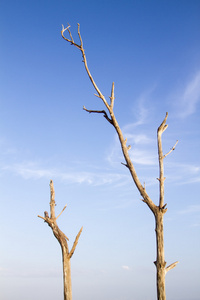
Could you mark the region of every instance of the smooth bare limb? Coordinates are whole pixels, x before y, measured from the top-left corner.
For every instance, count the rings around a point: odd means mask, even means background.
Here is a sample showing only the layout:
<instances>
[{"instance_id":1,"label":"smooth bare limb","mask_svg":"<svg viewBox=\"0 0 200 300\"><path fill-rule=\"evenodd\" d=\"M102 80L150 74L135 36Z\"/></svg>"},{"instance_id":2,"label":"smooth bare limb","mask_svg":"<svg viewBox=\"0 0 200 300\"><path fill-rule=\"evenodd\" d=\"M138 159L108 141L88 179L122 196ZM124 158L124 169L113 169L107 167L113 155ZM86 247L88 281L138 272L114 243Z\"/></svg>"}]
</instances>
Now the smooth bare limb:
<instances>
[{"instance_id":1,"label":"smooth bare limb","mask_svg":"<svg viewBox=\"0 0 200 300\"><path fill-rule=\"evenodd\" d=\"M75 239L73 246L68 256L70 258L71 258L75 250L78 243L79 238L83 229L83 227L81 227L81 228Z\"/></svg>"},{"instance_id":2,"label":"smooth bare limb","mask_svg":"<svg viewBox=\"0 0 200 300\"><path fill-rule=\"evenodd\" d=\"M174 151L176 146L178 142L178 139L175 144L170 150L168 153L163 156L163 158L164 158L169 155L172 151Z\"/></svg>"},{"instance_id":3,"label":"smooth bare limb","mask_svg":"<svg viewBox=\"0 0 200 300\"><path fill-rule=\"evenodd\" d=\"M168 113L166 113L166 115L163 121L159 127L157 131L157 137L158 147L158 151L159 169L159 186L160 192L159 203L159 207L162 208L164 204L164 171L163 158L164 158L163 154L162 145L162 141L161 136L162 138L162 133L167 129L168 125L166 125L167 117L168 117Z\"/></svg>"},{"instance_id":4,"label":"smooth bare limb","mask_svg":"<svg viewBox=\"0 0 200 300\"><path fill-rule=\"evenodd\" d=\"M72 35L69 29L70 27L69 23L67 29L68 31L72 42L74 43Z\"/></svg>"},{"instance_id":5,"label":"smooth bare limb","mask_svg":"<svg viewBox=\"0 0 200 300\"><path fill-rule=\"evenodd\" d=\"M38 216L38 217L44 220L45 221L47 220L43 217L39 215Z\"/></svg>"},{"instance_id":6,"label":"smooth bare limb","mask_svg":"<svg viewBox=\"0 0 200 300\"><path fill-rule=\"evenodd\" d=\"M82 49L83 48L83 44L82 39L80 32L80 25L81 24L77 23L78 27L78 34L81 45Z\"/></svg>"},{"instance_id":7,"label":"smooth bare limb","mask_svg":"<svg viewBox=\"0 0 200 300\"><path fill-rule=\"evenodd\" d=\"M50 180L50 213L51 217L49 217L53 220L56 219L55 214L55 204L56 206L55 201L55 194L53 182L54 181Z\"/></svg>"},{"instance_id":8,"label":"smooth bare limb","mask_svg":"<svg viewBox=\"0 0 200 300\"><path fill-rule=\"evenodd\" d=\"M178 261L175 262L171 264L167 267L166 266L165 273L166 273L175 267L176 267L176 265L180 262Z\"/></svg>"},{"instance_id":9,"label":"smooth bare limb","mask_svg":"<svg viewBox=\"0 0 200 300\"><path fill-rule=\"evenodd\" d=\"M55 200L55 194L53 182L54 181L50 180L50 198L51 202L53 202L54 204Z\"/></svg>"},{"instance_id":10,"label":"smooth bare limb","mask_svg":"<svg viewBox=\"0 0 200 300\"><path fill-rule=\"evenodd\" d=\"M67 206L67 204L66 204L61 212L56 218L56 220L57 220L66 208Z\"/></svg>"},{"instance_id":11,"label":"smooth bare limb","mask_svg":"<svg viewBox=\"0 0 200 300\"><path fill-rule=\"evenodd\" d=\"M114 81L112 84L111 97L109 97L110 99L110 106L111 110L113 110L115 97L114 96Z\"/></svg>"}]
</instances>

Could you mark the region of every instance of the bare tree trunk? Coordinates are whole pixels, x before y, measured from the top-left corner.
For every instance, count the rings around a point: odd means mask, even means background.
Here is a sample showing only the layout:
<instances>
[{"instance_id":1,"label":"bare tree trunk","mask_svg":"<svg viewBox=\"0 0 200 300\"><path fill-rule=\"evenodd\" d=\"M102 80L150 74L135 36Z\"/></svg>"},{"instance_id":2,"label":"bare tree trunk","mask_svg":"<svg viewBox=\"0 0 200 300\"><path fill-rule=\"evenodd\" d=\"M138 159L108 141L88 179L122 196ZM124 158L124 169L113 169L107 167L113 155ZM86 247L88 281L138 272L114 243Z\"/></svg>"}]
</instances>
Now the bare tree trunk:
<instances>
[{"instance_id":1,"label":"bare tree trunk","mask_svg":"<svg viewBox=\"0 0 200 300\"><path fill-rule=\"evenodd\" d=\"M164 256L164 240L163 221L163 213L158 211L157 215L155 216L156 224L156 230L155 228L156 234L156 240L157 258L155 262L154 262L156 266L157 272L157 299L160 300L166 300L165 285L165 275L166 271L165 270L166 264Z\"/></svg>"},{"instance_id":2,"label":"bare tree trunk","mask_svg":"<svg viewBox=\"0 0 200 300\"><path fill-rule=\"evenodd\" d=\"M63 273L63 278L64 296L64 300L72 300L72 294L71 273L71 269L70 260L74 252L78 242L80 235L82 231L83 227L82 227L77 235L71 250L69 253L68 242L68 238L59 228L56 221L65 209L67 205L65 205L65 206L61 212L56 218L55 213L55 194L54 189L53 182L51 179L50 184L51 197L50 202L50 218L47 211L44 212L44 217L38 215L38 217L42 218L51 228L53 232L54 235L58 241L61 247L62 251Z\"/></svg>"},{"instance_id":3,"label":"bare tree trunk","mask_svg":"<svg viewBox=\"0 0 200 300\"><path fill-rule=\"evenodd\" d=\"M70 24L67 28L62 27L61 36L69 43L77 48L81 51L86 71L91 82L93 86L97 93L94 95L102 100L108 112L108 113L104 110L89 110L83 107L84 110L90 113L97 113L102 114L109 123L113 125L118 136L121 146L124 157L126 163L121 163L129 169L130 173L135 184L138 190L142 197L142 201L147 204L147 205L155 216L156 229L155 227L156 235L156 239L157 257L155 263L157 270L157 300L166 300L165 285L165 274L170 270L175 267L178 262L176 262L166 267L166 264L164 256L164 242L163 221L164 215L167 211L166 206L168 204L164 204L164 174L163 159L170 153L174 150L178 140L175 144L171 150L167 154L163 155L162 148L162 143L161 138L162 134L168 126L166 122L168 116L167 112L163 121L159 127L157 133L158 148L159 168L160 173L158 178L160 189L159 206L155 205L149 196L146 190L145 185L146 184L142 185L138 177L135 169L128 152L131 148L130 144L127 147L127 139L124 138L120 127L117 121L113 110L115 97L114 96L114 82L112 85L110 100L110 105L107 101L99 89L92 76L90 72L88 67L84 48L80 32L80 26L78 23L78 34L80 42L80 45L75 43L72 36L70 29ZM66 38L64 35L65 31L68 31L70 38Z\"/></svg>"},{"instance_id":4,"label":"bare tree trunk","mask_svg":"<svg viewBox=\"0 0 200 300\"><path fill-rule=\"evenodd\" d=\"M72 299L72 292L71 275L71 265L70 258L68 258L68 256L66 252L66 250L63 246L62 250L63 268L63 282L65 282L64 289L64 300Z\"/></svg>"}]
</instances>

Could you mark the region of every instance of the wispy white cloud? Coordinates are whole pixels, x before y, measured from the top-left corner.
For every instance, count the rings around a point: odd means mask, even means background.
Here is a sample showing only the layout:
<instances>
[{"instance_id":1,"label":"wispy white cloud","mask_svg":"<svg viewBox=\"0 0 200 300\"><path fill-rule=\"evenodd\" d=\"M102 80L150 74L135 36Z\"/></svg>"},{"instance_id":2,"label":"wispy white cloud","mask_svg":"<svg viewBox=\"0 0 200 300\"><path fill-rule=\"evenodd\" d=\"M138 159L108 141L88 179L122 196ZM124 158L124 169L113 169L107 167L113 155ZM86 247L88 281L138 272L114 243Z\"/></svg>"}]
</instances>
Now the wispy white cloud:
<instances>
[{"instance_id":1,"label":"wispy white cloud","mask_svg":"<svg viewBox=\"0 0 200 300\"><path fill-rule=\"evenodd\" d=\"M200 101L200 71L195 74L195 75L192 79L186 86L184 90L180 96L178 97L179 99L178 104L179 116L183 118L184 118L194 113L196 109L197 105Z\"/></svg>"},{"instance_id":2,"label":"wispy white cloud","mask_svg":"<svg viewBox=\"0 0 200 300\"><path fill-rule=\"evenodd\" d=\"M19 268L17 269L6 268L0 267L0 277L17 277L34 278L38 278L45 277L50 278L59 277L62 275L61 270L60 270L57 268L45 268L39 269L41 268L27 267L29 268L22 267L20 270Z\"/></svg>"},{"instance_id":3,"label":"wispy white cloud","mask_svg":"<svg viewBox=\"0 0 200 300\"><path fill-rule=\"evenodd\" d=\"M134 163L140 165L147 165L152 166L156 164L157 164L157 152L154 151L155 141L156 140L152 139L146 135L140 133L136 134L132 134L127 131L126 132L123 128L124 135L127 139L127 145L129 145L130 144L132 148L129 152L131 158L133 162ZM115 164L117 161L118 165L120 161L123 162L124 160L120 145L117 137L117 135L112 143L110 152L109 150L108 152L107 159L111 165ZM127 126L126 129L128 128Z\"/></svg>"},{"instance_id":4,"label":"wispy white cloud","mask_svg":"<svg viewBox=\"0 0 200 300\"><path fill-rule=\"evenodd\" d=\"M126 209L132 207L133 203L136 201L138 201L138 198L137 200L133 199L127 201L126 199L128 194L130 195L130 192L132 196L133 194L133 190L129 191L131 190L129 188L128 192L126 188L126 192L122 193L124 192L119 193L122 195L123 201L121 201L121 198L119 202L114 201L116 202L113 205L113 203L109 205L107 203L106 207L103 203L103 206L97 209L100 211L109 211L118 210L123 211L121 210Z\"/></svg>"},{"instance_id":5,"label":"wispy white cloud","mask_svg":"<svg viewBox=\"0 0 200 300\"><path fill-rule=\"evenodd\" d=\"M154 91L156 87L156 85L153 85L152 87L141 93L141 95L133 102L137 104L135 106L134 104L133 113L136 119L135 122L128 124L123 128L124 132L128 132L133 131L133 129L137 127L146 123L147 123L151 108L149 105L152 94Z\"/></svg>"},{"instance_id":6,"label":"wispy white cloud","mask_svg":"<svg viewBox=\"0 0 200 300\"><path fill-rule=\"evenodd\" d=\"M182 164L174 162L171 164L168 163L167 168L167 169L169 173L169 178L170 182L175 182L175 183L180 185L200 183L200 166L191 164Z\"/></svg>"},{"instance_id":7,"label":"wispy white cloud","mask_svg":"<svg viewBox=\"0 0 200 300\"><path fill-rule=\"evenodd\" d=\"M123 269L127 271L130 271L130 267L126 265L123 265L122 268Z\"/></svg>"},{"instance_id":8,"label":"wispy white cloud","mask_svg":"<svg viewBox=\"0 0 200 300\"><path fill-rule=\"evenodd\" d=\"M192 224L192 227L200 227L200 222L196 222Z\"/></svg>"},{"instance_id":9,"label":"wispy white cloud","mask_svg":"<svg viewBox=\"0 0 200 300\"><path fill-rule=\"evenodd\" d=\"M150 88L142 93L135 102L134 109L134 113L136 120L135 122L131 123L125 125L121 128L123 133L124 138L127 138L127 145L131 145L132 148L129 152L131 158L133 162L138 165L145 165L152 166L156 164L157 152L154 152L154 147L156 144L155 139L150 137L152 136L148 134L149 130L149 126L147 130L147 135L142 132L143 125L147 125L149 121L150 113L152 108L149 106L150 100L155 89L157 85L155 85ZM111 148L107 157L107 159L111 165L124 161L118 137L116 134L114 140L110 148Z\"/></svg>"},{"instance_id":10,"label":"wispy white cloud","mask_svg":"<svg viewBox=\"0 0 200 300\"><path fill-rule=\"evenodd\" d=\"M37 179L46 178L50 179L53 178L57 178L62 181L68 184L86 184L90 185L97 186L108 184L113 184L118 185L126 184L128 176L119 173L105 172L100 172L98 169L98 172L88 172L77 170L78 171L72 170L64 171L57 169L50 169L42 167L36 163L30 162L26 162L2 167L2 170L11 172L20 176L27 180L30 179Z\"/></svg>"},{"instance_id":11,"label":"wispy white cloud","mask_svg":"<svg viewBox=\"0 0 200 300\"><path fill-rule=\"evenodd\" d=\"M147 149L147 150L139 148L135 148L135 149L128 151L130 152L130 156L133 162L133 163L137 164L142 165L154 166L157 165L157 155L151 152L151 150Z\"/></svg>"},{"instance_id":12,"label":"wispy white cloud","mask_svg":"<svg viewBox=\"0 0 200 300\"><path fill-rule=\"evenodd\" d=\"M187 221L190 225L190 227L197 228L195 227L200 227L200 223L199 219L200 215L200 204L192 204L187 206L183 209L178 211L178 214L184 218L185 219L187 215Z\"/></svg>"},{"instance_id":13,"label":"wispy white cloud","mask_svg":"<svg viewBox=\"0 0 200 300\"><path fill-rule=\"evenodd\" d=\"M179 214L188 214L199 213L200 211L200 204L198 205L191 205L186 208L186 209L179 211Z\"/></svg>"},{"instance_id":14,"label":"wispy white cloud","mask_svg":"<svg viewBox=\"0 0 200 300\"><path fill-rule=\"evenodd\" d=\"M144 134L131 134L130 132L126 131L123 129L123 130L125 133L126 139L127 137L128 142L132 143L136 145L146 145L152 143L153 140L146 135Z\"/></svg>"},{"instance_id":15,"label":"wispy white cloud","mask_svg":"<svg viewBox=\"0 0 200 300\"><path fill-rule=\"evenodd\" d=\"M151 186L156 184L158 182L154 179L159 175L156 173L158 170L158 162L157 147L155 141L147 136L138 134L139 135L130 135L130 143L132 147L129 151L130 156L133 163L134 164L139 175L141 172L142 180L144 179L147 186ZM197 164L186 164L177 162L172 160L171 164L168 160L165 166L165 174L167 178L167 182L174 185L196 184L200 183L200 167L197 162ZM109 163L115 167L119 166L119 162L124 162L123 155L117 138L112 144L111 148L107 157Z\"/></svg>"}]
</instances>

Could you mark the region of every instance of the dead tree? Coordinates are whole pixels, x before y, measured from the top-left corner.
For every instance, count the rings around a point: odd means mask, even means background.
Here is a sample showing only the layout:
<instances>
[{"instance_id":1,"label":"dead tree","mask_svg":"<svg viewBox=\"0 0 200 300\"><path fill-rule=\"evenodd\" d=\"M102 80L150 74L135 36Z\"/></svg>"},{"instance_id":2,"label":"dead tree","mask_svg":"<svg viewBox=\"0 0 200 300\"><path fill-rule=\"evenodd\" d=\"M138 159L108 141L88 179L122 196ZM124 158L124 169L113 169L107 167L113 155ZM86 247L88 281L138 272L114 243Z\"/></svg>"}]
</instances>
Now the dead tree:
<instances>
[{"instance_id":1,"label":"dead tree","mask_svg":"<svg viewBox=\"0 0 200 300\"><path fill-rule=\"evenodd\" d=\"M125 161L124 165L127 167L138 190L142 197L142 201L149 207L153 214L155 218L156 245L157 247L157 257L154 263L156 267L157 271L157 300L166 300L165 285L165 276L168 271L175 267L178 262L175 262L166 267L166 264L164 256L164 242L163 221L164 215L167 210L166 205L168 205L164 203L164 179L165 181L163 162L164 158L174 150L178 141L176 142L174 146L167 154L163 155L162 144L162 139L161 141L162 133L167 129L166 120L167 122L168 112L163 121L159 127L157 131L158 152L159 166L159 178L158 178L160 190L159 197L159 201L158 205L154 204L146 190L145 185L142 185L138 177L134 166L130 158L129 151L131 147L129 144L127 147L127 139L123 137L123 135L114 113L114 83L112 83L111 94L109 104L99 89L92 76L90 72L88 67L84 48L83 47L83 43L80 32L80 26L78 23L78 33L80 44L75 43L72 36L70 29L70 24L65 29L63 25L61 33L64 40L65 40L80 50L82 54L82 56L86 71L93 86L96 91L95 95L102 100L107 110L107 112L104 110L89 110L83 107L84 110L90 113L95 113L102 114L105 118L114 128L118 136ZM70 37L66 38L64 34L67 30Z\"/></svg>"},{"instance_id":2,"label":"dead tree","mask_svg":"<svg viewBox=\"0 0 200 300\"><path fill-rule=\"evenodd\" d=\"M54 189L53 182L51 179L50 184L50 218L47 211L44 212L44 217L38 215L38 217L43 219L51 228L53 232L54 235L60 244L62 251L63 274L64 300L72 300L72 295L71 274L71 267L70 260L73 254L78 243L79 238L81 234L83 227L80 230L76 237L73 245L71 249L71 251L69 251L68 243L69 239L68 238L59 228L56 221L65 209L67 206L66 204L60 214L56 217L55 212L55 194Z\"/></svg>"}]
</instances>

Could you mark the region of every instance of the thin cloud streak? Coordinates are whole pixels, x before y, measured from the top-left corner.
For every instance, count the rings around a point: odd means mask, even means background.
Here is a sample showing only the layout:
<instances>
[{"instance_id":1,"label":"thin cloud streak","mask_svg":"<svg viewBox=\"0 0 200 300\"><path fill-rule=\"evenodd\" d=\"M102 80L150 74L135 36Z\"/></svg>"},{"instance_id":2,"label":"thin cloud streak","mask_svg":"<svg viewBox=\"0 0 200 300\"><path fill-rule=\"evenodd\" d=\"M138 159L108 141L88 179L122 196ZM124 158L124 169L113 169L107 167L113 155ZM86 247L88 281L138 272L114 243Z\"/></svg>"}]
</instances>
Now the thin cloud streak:
<instances>
[{"instance_id":1,"label":"thin cloud streak","mask_svg":"<svg viewBox=\"0 0 200 300\"><path fill-rule=\"evenodd\" d=\"M42 168L36 164L26 162L28 163L16 164L9 166L5 166L1 169L4 171L8 171L15 174L19 175L27 180L31 179L52 178L57 178L64 182L68 184L86 184L96 186L115 184L115 187L119 185L120 186L128 182L128 176L122 174L116 173L106 172L108 173L102 172L94 172L72 171L64 172L57 169L48 169Z\"/></svg>"},{"instance_id":2,"label":"thin cloud streak","mask_svg":"<svg viewBox=\"0 0 200 300\"><path fill-rule=\"evenodd\" d=\"M149 89L148 90L143 92L135 102L137 103L137 107L133 109L138 113L135 113L136 119L136 121L130 124L125 125L123 128L123 132L127 132L133 131L133 129L137 127L146 123L147 123L148 118L151 108L147 106L149 105L146 103L150 102L148 101L151 97L151 95L154 91L156 87L156 84Z\"/></svg>"},{"instance_id":3,"label":"thin cloud streak","mask_svg":"<svg viewBox=\"0 0 200 300\"><path fill-rule=\"evenodd\" d=\"M197 104L200 102L200 70L194 77L187 85L185 89L179 99L180 99L178 104L180 113L179 114L180 117L183 118L187 117L195 112Z\"/></svg>"},{"instance_id":4,"label":"thin cloud streak","mask_svg":"<svg viewBox=\"0 0 200 300\"><path fill-rule=\"evenodd\" d=\"M42 269L34 268L28 267L30 268L23 268L13 271L13 269L9 268L4 268L0 267L0 277L16 277L35 278L44 278L42 277L51 278L61 277L63 272L57 268L48 268Z\"/></svg>"},{"instance_id":5,"label":"thin cloud streak","mask_svg":"<svg viewBox=\"0 0 200 300\"><path fill-rule=\"evenodd\" d=\"M169 174L168 176L171 183L176 182L176 184L180 185L191 184L199 183L200 181L200 167L196 165L190 164L182 164L174 162L175 163L169 164L167 166L167 172L169 172Z\"/></svg>"},{"instance_id":6,"label":"thin cloud streak","mask_svg":"<svg viewBox=\"0 0 200 300\"><path fill-rule=\"evenodd\" d=\"M179 214L188 214L199 213L200 211L200 205L191 205L186 208L186 209L179 211Z\"/></svg>"},{"instance_id":7,"label":"thin cloud streak","mask_svg":"<svg viewBox=\"0 0 200 300\"><path fill-rule=\"evenodd\" d=\"M122 270L123 269L127 271L130 271L130 267L126 265L122 266Z\"/></svg>"},{"instance_id":8,"label":"thin cloud streak","mask_svg":"<svg viewBox=\"0 0 200 300\"><path fill-rule=\"evenodd\" d=\"M139 148L137 149L132 150L134 151L130 151L130 156L133 162L133 163L143 165L154 166L158 164L157 159L157 155L156 155L150 152L152 151L143 150Z\"/></svg>"},{"instance_id":9,"label":"thin cloud streak","mask_svg":"<svg viewBox=\"0 0 200 300\"><path fill-rule=\"evenodd\" d=\"M131 159L132 160L134 164L142 165L155 166L157 163L157 152L154 152L153 149L152 149L155 143L155 140L148 137L147 135L143 134L131 134L127 132L123 135L127 138L127 145L129 145L130 144L132 148L129 152ZM108 153L107 159L110 164L113 165L116 163L123 162L124 160L119 141L117 136L115 134L115 138L114 141L112 145L112 148Z\"/></svg>"},{"instance_id":10,"label":"thin cloud streak","mask_svg":"<svg viewBox=\"0 0 200 300\"><path fill-rule=\"evenodd\" d=\"M146 145L151 143L155 141L154 140L149 138L147 135L143 134L133 134L126 132L128 133L125 133L127 139L129 143L132 143L136 145L138 144L142 145Z\"/></svg>"}]
</instances>

